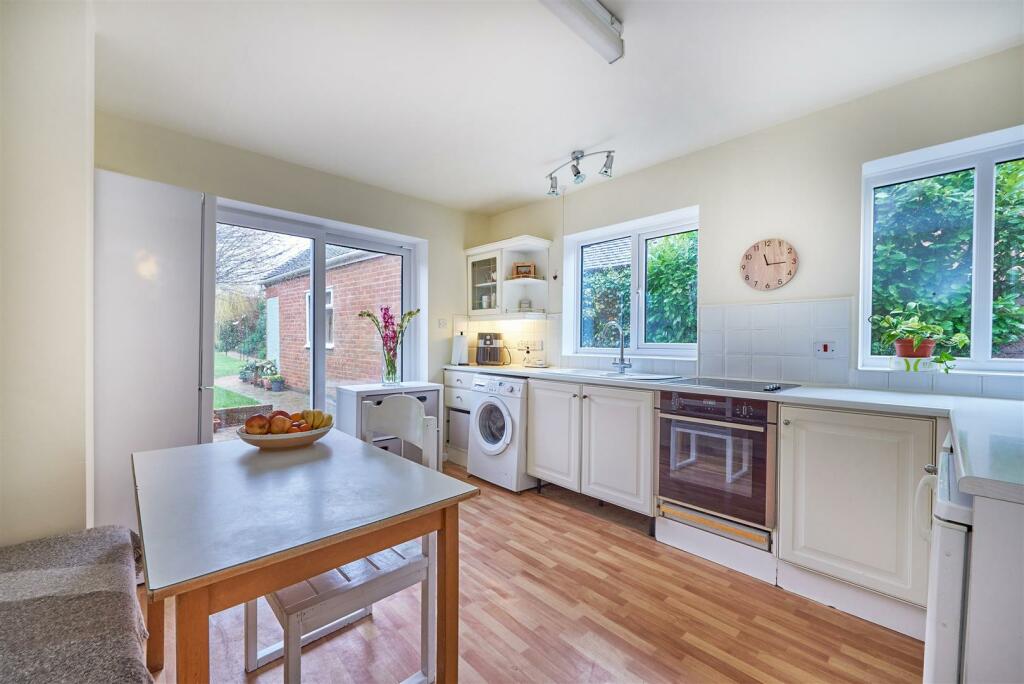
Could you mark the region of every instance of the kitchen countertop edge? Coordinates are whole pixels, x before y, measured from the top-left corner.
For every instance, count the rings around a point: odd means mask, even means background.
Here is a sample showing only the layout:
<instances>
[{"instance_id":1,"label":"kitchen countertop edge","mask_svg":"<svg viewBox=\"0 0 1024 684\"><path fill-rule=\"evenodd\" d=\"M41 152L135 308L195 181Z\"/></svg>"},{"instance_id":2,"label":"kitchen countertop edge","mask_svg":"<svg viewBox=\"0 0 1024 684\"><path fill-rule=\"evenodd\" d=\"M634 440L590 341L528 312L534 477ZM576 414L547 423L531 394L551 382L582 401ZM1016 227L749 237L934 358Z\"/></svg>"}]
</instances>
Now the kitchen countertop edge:
<instances>
[{"instance_id":1,"label":"kitchen countertop edge","mask_svg":"<svg viewBox=\"0 0 1024 684\"><path fill-rule=\"evenodd\" d=\"M444 370L460 371L648 390L685 391L699 394L720 395L752 399L768 399L786 404L894 413L902 415L947 418L951 421L959 488L965 493L1024 504L1024 401L936 394L921 394L831 386L803 386L778 394L680 385L671 380L651 381L577 375L559 372L559 368L528 368L521 366L465 366L445 365ZM992 443L992 435L1004 437L1010 444L1001 447ZM1002 429L1002 433L993 433L993 428Z\"/></svg>"}]
</instances>

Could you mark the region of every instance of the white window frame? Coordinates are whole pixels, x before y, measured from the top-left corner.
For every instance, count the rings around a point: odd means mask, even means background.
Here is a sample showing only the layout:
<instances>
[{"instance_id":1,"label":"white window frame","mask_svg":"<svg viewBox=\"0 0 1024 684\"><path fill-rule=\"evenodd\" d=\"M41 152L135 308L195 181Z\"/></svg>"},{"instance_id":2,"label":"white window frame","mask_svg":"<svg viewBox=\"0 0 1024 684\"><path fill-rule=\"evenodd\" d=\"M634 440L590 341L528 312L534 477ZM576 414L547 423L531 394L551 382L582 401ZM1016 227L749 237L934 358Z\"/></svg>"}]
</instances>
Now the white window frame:
<instances>
[{"instance_id":1,"label":"white window frame","mask_svg":"<svg viewBox=\"0 0 1024 684\"><path fill-rule=\"evenodd\" d=\"M313 346L310 381L313 407L326 409L326 347L324 338L326 329L323 324L326 284L326 243L403 256L402 281L402 306L403 310L419 308L421 312L406 332L401 350L400 371L404 380L426 380L428 372L428 332L427 323L429 319L427 270L429 247L427 240L394 232L237 201L218 198L216 218L218 222L311 238L313 242L313 260L319 267L312 268L312 284L314 295Z\"/></svg>"},{"instance_id":2,"label":"white window frame","mask_svg":"<svg viewBox=\"0 0 1024 684\"><path fill-rule=\"evenodd\" d=\"M614 357L618 355L618 348L597 348L580 346L582 252L584 247L624 237L631 238L631 262L630 343L624 349L630 356L695 360L697 356L697 343L648 343L643 339L645 326L646 240L682 232L699 231L699 207L694 206L569 235L564 238L563 287L563 301L569 304L563 307L563 355L580 355ZM698 233L698 275L700 254Z\"/></svg>"},{"instance_id":3,"label":"white window frame","mask_svg":"<svg viewBox=\"0 0 1024 684\"><path fill-rule=\"evenodd\" d=\"M333 317L333 287L325 288L324 307L324 327L325 349L334 349L333 334L333 320L332 323L332 338L328 339L326 333L326 323L329 317ZM311 340L312 320L310 315L311 301L311 291L306 289L305 293L306 315L306 339L305 348L310 348L311 344Z\"/></svg>"},{"instance_id":4,"label":"white window frame","mask_svg":"<svg viewBox=\"0 0 1024 684\"><path fill-rule=\"evenodd\" d=\"M872 310L874 192L876 188L969 169L975 171L975 201L972 243L971 344L971 357L957 360L954 364L959 371L1014 373L1024 372L1024 360L991 358L994 245L995 166L1000 163L1024 157L1024 125L1001 130L865 163L862 172L862 209L859 338L859 367L864 370L888 368L888 356L871 356L871 326L868 320Z\"/></svg>"}]
</instances>

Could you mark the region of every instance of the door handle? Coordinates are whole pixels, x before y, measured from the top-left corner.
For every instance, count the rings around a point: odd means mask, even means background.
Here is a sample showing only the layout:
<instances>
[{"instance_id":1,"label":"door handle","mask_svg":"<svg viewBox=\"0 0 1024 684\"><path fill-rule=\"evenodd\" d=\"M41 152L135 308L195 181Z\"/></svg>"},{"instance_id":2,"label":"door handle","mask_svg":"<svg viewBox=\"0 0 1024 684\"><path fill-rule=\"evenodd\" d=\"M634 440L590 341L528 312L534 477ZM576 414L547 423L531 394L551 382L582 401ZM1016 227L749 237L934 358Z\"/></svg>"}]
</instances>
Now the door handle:
<instances>
[{"instance_id":1,"label":"door handle","mask_svg":"<svg viewBox=\"0 0 1024 684\"><path fill-rule=\"evenodd\" d=\"M935 464L928 464L924 465L923 469L927 474L932 475L938 475L938 468Z\"/></svg>"},{"instance_id":2,"label":"door handle","mask_svg":"<svg viewBox=\"0 0 1024 684\"><path fill-rule=\"evenodd\" d=\"M784 419L783 421L783 425L790 425L791 423L790 419Z\"/></svg>"}]
</instances>

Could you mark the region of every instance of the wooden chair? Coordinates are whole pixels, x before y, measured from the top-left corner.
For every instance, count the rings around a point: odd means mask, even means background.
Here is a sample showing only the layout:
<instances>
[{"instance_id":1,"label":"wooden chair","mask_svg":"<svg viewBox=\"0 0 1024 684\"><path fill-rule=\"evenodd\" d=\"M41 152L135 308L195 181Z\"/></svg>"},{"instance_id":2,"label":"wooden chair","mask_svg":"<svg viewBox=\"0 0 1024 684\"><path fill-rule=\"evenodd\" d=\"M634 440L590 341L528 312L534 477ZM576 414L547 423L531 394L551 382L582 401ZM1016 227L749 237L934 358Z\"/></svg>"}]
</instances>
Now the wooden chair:
<instances>
[{"instance_id":1,"label":"wooden chair","mask_svg":"<svg viewBox=\"0 0 1024 684\"><path fill-rule=\"evenodd\" d=\"M257 648L257 608L255 600L245 603L244 637L245 641L245 670L250 672L278 658L285 657L284 681L289 684L301 682L301 647L371 615L374 603L417 583L421 583L421 671L408 678L406 682L433 682L436 674L436 534L393 547L267 595L267 599L284 632L284 641L262 649ZM361 439L370 443L375 435L390 435L421 448L423 466L440 469L436 418L425 416L423 406L416 398L393 394L378 404L363 401Z\"/></svg>"}]
</instances>

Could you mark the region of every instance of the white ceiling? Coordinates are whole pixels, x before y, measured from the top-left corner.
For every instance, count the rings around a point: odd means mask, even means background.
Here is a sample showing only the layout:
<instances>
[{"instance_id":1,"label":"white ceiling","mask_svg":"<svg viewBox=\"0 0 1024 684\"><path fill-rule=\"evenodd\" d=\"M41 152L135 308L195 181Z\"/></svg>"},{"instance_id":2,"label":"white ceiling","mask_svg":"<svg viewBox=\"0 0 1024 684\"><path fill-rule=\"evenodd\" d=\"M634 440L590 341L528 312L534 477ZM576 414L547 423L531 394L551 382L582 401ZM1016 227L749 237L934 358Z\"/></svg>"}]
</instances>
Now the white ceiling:
<instances>
[{"instance_id":1,"label":"white ceiling","mask_svg":"<svg viewBox=\"0 0 1024 684\"><path fill-rule=\"evenodd\" d=\"M451 206L490 213L542 198L547 187L544 175L575 149L617 148L615 172L619 175L1019 43L1024 35L1023 2L652 2L609 0L604 4L624 22L625 58L610 66L538 2L293 3L205 2L97 3L97 106L101 109ZM600 158L592 159L587 186L597 183Z\"/></svg>"}]
</instances>

